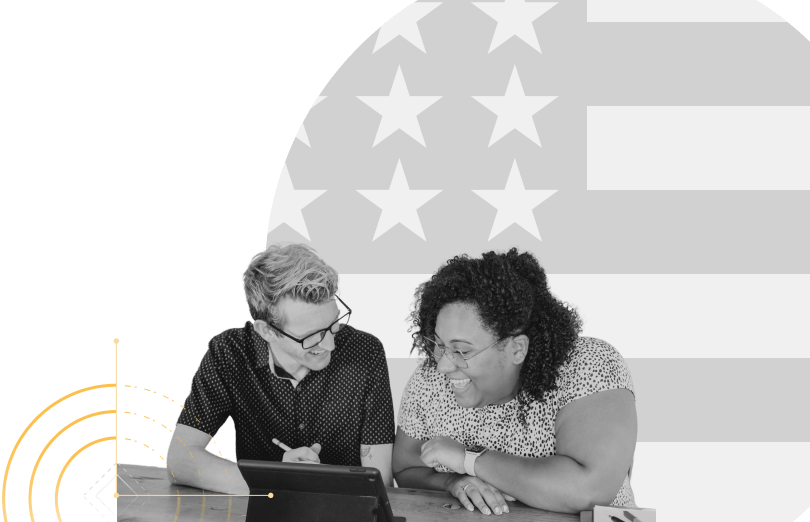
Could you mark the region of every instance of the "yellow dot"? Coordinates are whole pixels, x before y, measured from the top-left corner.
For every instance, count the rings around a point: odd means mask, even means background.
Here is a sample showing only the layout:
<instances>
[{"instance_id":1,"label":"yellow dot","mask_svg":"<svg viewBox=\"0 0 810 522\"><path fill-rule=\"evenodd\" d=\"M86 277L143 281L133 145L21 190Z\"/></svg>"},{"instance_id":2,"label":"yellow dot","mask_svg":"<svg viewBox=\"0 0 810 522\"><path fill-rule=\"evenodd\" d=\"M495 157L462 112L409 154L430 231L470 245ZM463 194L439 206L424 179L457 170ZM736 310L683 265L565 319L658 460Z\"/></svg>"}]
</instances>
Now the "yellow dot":
<instances>
[{"instance_id":1,"label":"yellow dot","mask_svg":"<svg viewBox=\"0 0 810 522\"><path fill-rule=\"evenodd\" d=\"M115 338L117 339L114 339L114 343L117 344L118 344L119 340L120 339Z\"/></svg>"},{"instance_id":2,"label":"yellow dot","mask_svg":"<svg viewBox=\"0 0 810 522\"><path fill-rule=\"evenodd\" d=\"M114 498L118 499L117 498L119 497L119 495L116 491L114 494Z\"/></svg>"},{"instance_id":3,"label":"yellow dot","mask_svg":"<svg viewBox=\"0 0 810 522\"><path fill-rule=\"evenodd\" d=\"M268 498L273 498L273 493L271 492L272 493L268 493Z\"/></svg>"}]
</instances>

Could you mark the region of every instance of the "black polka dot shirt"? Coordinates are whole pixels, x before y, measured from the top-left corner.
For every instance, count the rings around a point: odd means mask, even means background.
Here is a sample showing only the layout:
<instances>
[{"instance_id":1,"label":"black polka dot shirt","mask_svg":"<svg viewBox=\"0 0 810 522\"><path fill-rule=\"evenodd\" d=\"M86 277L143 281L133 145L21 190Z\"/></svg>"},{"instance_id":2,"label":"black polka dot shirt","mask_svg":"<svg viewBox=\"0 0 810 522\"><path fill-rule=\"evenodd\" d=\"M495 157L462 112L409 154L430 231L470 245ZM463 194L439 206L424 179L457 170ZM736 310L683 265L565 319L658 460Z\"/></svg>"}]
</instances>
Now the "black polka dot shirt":
<instances>
[{"instance_id":1,"label":"black polka dot shirt","mask_svg":"<svg viewBox=\"0 0 810 522\"><path fill-rule=\"evenodd\" d=\"M320 443L323 447L319 455L322 463L355 466L360 465L360 445L393 444L395 433L393 407L385 354L381 342L373 336L346 325L335 337L335 347L329 365L321 371L310 371L297 385L290 375L272 362L267 342L255 332L251 323L247 322L244 328L227 330L212 339L192 383L192 388L178 422L213 436L229 416L233 418L236 430L236 458L281 461L284 451L271 442L274 437L292 448Z\"/></svg>"}]
</instances>

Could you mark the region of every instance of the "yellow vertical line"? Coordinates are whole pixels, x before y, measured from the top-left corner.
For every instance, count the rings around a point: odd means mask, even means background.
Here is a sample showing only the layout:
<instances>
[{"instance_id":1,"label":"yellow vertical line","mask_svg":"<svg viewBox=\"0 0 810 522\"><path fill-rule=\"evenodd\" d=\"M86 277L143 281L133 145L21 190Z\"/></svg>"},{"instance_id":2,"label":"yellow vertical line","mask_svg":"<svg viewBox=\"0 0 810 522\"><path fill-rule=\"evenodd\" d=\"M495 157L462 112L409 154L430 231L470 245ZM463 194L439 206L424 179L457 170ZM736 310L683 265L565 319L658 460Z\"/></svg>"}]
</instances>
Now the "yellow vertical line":
<instances>
[{"instance_id":1,"label":"yellow vertical line","mask_svg":"<svg viewBox=\"0 0 810 522\"><path fill-rule=\"evenodd\" d=\"M181 498L179 494L179 490L178 489L178 494L176 511L175 516L173 520L173 522L177 522L177 519L179 514L181 503Z\"/></svg>"},{"instance_id":2,"label":"yellow vertical line","mask_svg":"<svg viewBox=\"0 0 810 522\"><path fill-rule=\"evenodd\" d=\"M117 460L118 462L117 453L117 389L117 347L119 340L114 338L115 348L115 468L116 472L115 485L115 493L117 499L117 484L118 480L117 471Z\"/></svg>"}]
</instances>

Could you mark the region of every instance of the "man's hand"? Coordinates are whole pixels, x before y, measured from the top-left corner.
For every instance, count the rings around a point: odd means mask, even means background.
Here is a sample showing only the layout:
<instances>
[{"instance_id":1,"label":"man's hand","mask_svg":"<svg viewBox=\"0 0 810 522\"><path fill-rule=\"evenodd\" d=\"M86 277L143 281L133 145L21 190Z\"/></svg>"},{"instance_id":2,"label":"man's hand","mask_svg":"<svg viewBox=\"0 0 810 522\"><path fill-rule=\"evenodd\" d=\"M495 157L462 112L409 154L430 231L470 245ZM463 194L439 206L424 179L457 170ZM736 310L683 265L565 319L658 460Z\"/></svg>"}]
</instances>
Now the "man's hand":
<instances>
[{"instance_id":1,"label":"man's hand","mask_svg":"<svg viewBox=\"0 0 810 522\"><path fill-rule=\"evenodd\" d=\"M504 513L509 513L509 509L506 500L514 501L515 498L503 493L493 486L478 478L466 475L454 475L446 481L445 489L459 500L462 505L470 511L474 511L476 506L483 513L487 515L493 512L497 515Z\"/></svg>"},{"instance_id":2,"label":"man's hand","mask_svg":"<svg viewBox=\"0 0 810 522\"><path fill-rule=\"evenodd\" d=\"M318 442L309 447L301 447L288 451L284 453L282 461L287 462L314 463L320 463L319 455L318 455L321 450L321 446Z\"/></svg>"},{"instance_id":3,"label":"man's hand","mask_svg":"<svg viewBox=\"0 0 810 522\"><path fill-rule=\"evenodd\" d=\"M434 467L440 464L448 468L457 473L464 474L465 446L449 437L441 436L432 439L421 445L421 460L427 467Z\"/></svg>"}]
</instances>

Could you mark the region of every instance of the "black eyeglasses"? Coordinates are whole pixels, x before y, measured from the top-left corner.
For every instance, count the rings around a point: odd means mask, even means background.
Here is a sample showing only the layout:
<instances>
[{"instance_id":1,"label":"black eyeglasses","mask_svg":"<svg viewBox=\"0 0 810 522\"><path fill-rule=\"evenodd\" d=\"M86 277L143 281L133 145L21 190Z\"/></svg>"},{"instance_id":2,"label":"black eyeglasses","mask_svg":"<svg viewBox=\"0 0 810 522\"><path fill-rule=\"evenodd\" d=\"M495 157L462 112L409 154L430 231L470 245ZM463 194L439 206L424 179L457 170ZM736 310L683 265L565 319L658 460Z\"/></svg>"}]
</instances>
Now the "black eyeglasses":
<instances>
[{"instance_id":1,"label":"black eyeglasses","mask_svg":"<svg viewBox=\"0 0 810 522\"><path fill-rule=\"evenodd\" d=\"M346 308L347 312L342 315L335 321L326 328L313 333L302 339L293 336L285 332L271 323L267 324L283 335L301 344L303 349L306 350L313 348L322 342L327 332L331 332L332 334L336 334L344 327L348 324L352 310L335 294L338 301Z\"/></svg>"}]
</instances>

